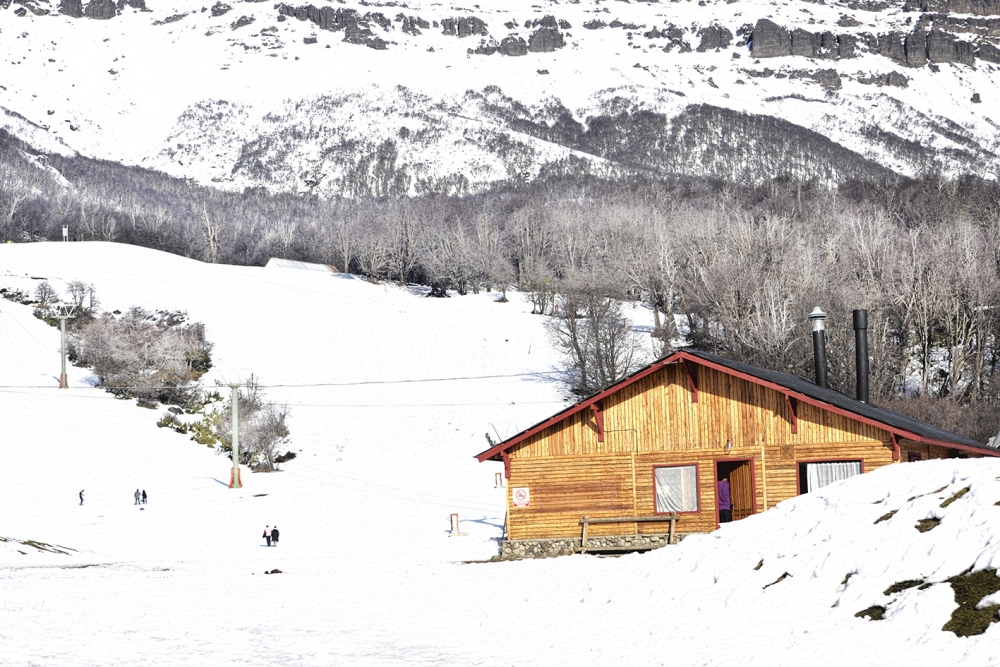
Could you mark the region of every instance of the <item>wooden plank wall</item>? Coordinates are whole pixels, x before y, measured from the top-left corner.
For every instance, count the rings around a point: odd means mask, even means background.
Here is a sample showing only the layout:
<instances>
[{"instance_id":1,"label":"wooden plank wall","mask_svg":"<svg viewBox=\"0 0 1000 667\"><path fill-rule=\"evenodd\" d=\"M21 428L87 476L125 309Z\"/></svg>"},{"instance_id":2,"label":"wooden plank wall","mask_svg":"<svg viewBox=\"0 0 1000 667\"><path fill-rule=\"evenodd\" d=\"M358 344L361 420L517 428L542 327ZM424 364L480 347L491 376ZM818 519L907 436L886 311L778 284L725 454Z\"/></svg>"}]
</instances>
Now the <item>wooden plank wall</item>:
<instances>
[{"instance_id":1,"label":"wooden plank wall","mask_svg":"<svg viewBox=\"0 0 1000 667\"><path fill-rule=\"evenodd\" d=\"M783 394L700 365L694 368L700 400L693 402L685 368L673 364L627 387L604 401L605 442L599 442L594 418L589 410L579 412L511 450L511 477L507 488L529 487L531 495L531 508L510 508L509 535L511 539L579 536L581 516L646 516L655 513L654 467L660 465L697 464L700 502L699 512L680 515L679 532L705 532L716 527L714 462L719 459L753 459L757 512L798 494L797 464L804 461L861 459L865 473L892 462L892 447L888 432L806 404L797 404L798 432L793 435L788 407ZM666 532L667 524L651 523L643 524L601 524L590 527L591 535ZM727 453L726 442L732 440L732 447Z\"/></svg>"}]
</instances>

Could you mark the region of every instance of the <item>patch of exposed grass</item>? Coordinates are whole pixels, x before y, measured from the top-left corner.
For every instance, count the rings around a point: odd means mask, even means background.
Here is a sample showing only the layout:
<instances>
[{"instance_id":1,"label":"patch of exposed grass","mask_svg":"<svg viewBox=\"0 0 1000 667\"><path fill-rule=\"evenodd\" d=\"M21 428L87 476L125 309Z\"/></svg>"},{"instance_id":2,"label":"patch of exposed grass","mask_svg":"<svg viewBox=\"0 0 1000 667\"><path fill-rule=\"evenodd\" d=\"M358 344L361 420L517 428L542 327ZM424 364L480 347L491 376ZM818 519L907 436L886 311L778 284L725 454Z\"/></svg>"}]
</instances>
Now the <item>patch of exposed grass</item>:
<instances>
[{"instance_id":1,"label":"patch of exposed grass","mask_svg":"<svg viewBox=\"0 0 1000 667\"><path fill-rule=\"evenodd\" d=\"M784 573L777 579L773 582L764 586L763 589L765 589L778 583L779 583L792 575Z\"/></svg>"},{"instance_id":2,"label":"patch of exposed grass","mask_svg":"<svg viewBox=\"0 0 1000 667\"><path fill-rule=\"evenodd\" d=\"M941 503L940 507L945 508L969 492L971 487L967 486L957 492L945 501Z\"/></svg>"},{"instance_id":3,"label":"patch of exposed grass","mask_svg":"<svg viewBox=\"0 0 1000 667\"><path fill-rule=\"evenodd\" d=\"M54 545L34 540L17 541L24 546L35 548L39 551L69 555L69 551L75 551L77 550L67 547L63 547L59 545Z\"/></svg>"},{"instance_id":4,"label":"patch of exposed grass","mask_svg":"<svg viewBox=\"0 0 1000 667\"><path fill-rule=\"evenodd\" d=\"M876 525L881 522L885 521L893 517L899 510L893 510L883 515L877 519L874 523Z\"/></svg>"},{"instance_id":5,"label":"patch of exposed grass","mask_svg":"<svg viewBox=\"0 0 1000 667\"><path fill-rule=\"evenodd\" d=\"M856 574L856 572L852 571L846 574L842 582L841 583L842 586L847 584L850 578Z\"/></svg>"},{"instance_id":6,"label":"patch of exposed grass","mask_svg":"<svg viewBox=\"0 0 1000 667\"><path fill-rule=\"evenodd\" d=\"M927 532L938 526L941 520L940 518L930 518L928 519L923 519L917 522L916 526L915 526L918 531L922 533Z\"/></svg>"},{"instance_id":7,"label":"patch of exposed grass","mask_svg":"<svg viewBox=\"0 0 1000 667\"><path fill-rule=\"evenodd\" d=\"M883 620L886 609L885 607L876 605L856 613L854 617L866 617L872 620Z\"/></svg>"},{"instance_id":8,"label":"patch of exposed grass","mask_svg":"<svg viewBox=\"0 0 1000 667\"><path fill-rule=\"evenodd\" d=\"M951 619L943 626L942 630L952 632L961 637L983 634L991 624L1000 620L1000 605L992 605L979 610L977 607L983 598L1000 590L1000 579L997 575L997 570L982 570L978 572L967 572L948 580L954 591L955 599L959 606L953 613Z\"/></svg>"},{"instance_id":9,"label":"patch of exposed grass","mask_svg":"<svg viewBox=\"0 0 1000 667\"><path fill-rule=\"evenodd\" d=\"M763 565L763 559L761 559L757 565L753 568L755 571L760 570Z\"/></svg>"},{"instance_id":10,"label":"patch of exposed grass","mask_svg":"<svg viewBox=\"0 0 1000 667\"><path fill-rule=\"evenodd\" d=\"M909 502L921 497L932 494L939 493L947 488L947 485L936 490L926 494L922 494L910 497L907 502Z\"/></svg>"},{"instance_id":11,"label":"patch of exposed grass","mask_svg":"<svg viewBox=\"0 0 1000 667\"><path fill-rule=\"evenodd\" d=\"M894 584L885 590L883 594L888 596L920 585L925 582L922 580L905 580Z\"/></svg>"}]
</instances>

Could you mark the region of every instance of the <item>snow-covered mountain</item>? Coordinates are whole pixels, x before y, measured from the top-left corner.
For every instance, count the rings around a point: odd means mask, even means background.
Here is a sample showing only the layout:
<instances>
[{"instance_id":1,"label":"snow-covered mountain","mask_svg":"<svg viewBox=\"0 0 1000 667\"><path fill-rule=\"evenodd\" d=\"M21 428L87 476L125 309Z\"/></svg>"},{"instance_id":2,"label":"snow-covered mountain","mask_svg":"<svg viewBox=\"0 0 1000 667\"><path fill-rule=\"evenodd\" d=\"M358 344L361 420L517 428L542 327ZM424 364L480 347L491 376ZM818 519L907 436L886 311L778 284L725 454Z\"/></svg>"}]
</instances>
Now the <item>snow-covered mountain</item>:
<instances>
[{"instance_id":1,"label":"snow-covered mountain","mask_svg":"<svg viewBox=\"0 0 1000 667\"><path fill-rule=\"evenodd\" d=\"M143 307L186 310L205 325L216 365L205 382L255 371L274 399L289 402L294 458L277 474L246 474L240 491L227 488L229 460L171 430L155 426L161 414L94 388L88 369L70 367L70 388L57 389L59 334L23 305L0 299L0 455L0 665L397 665L602 665L628 658L639 665L786 667L811 663L882 667L921 665L997 666L998 604L1000 460L929 460L890 466L781 503L777 508L653 552L613 558L580 555L548 560L482 563L496 552L504 517L504 489L494 487L501 464L474 461L493 425L502 437L564 407L559 385L531 372L547 372L556 360L540 319L517 293L506 304L487 294L441 299L316 271L211 265L144 248L106 243L0 244L0 287L31 291L45 278L62 296L70 279L94 284L107 310ZM281 544L269 550L260 536L266 524L281 526ZM449 513L459 512L466 536L448 537ZM150 503L134 506L134 489L146 489ZM964 637L943 629L957 617Z\"/></svg>"},{"instance_id":2,"label":"snow-covered mountain","mask_svg":"<svg viewBox=\"0 0 1000 667\"><path fill-rule=\"evenodd\" d=\"M472 191L497 181L518 182L550 174L619 176L685 174L755 182L780 175L835 181L853 177L973 173L994 179L1000 171L1000 49L1000 6L993 0L830 2L739 0L529 2L371 2L307 5L240 2L205 4L184 0L60 0L2 0L0 12L0 124L40 149L67 151L161 170L233 190L262 185L283 191L360 196Z\"/></svg>"}]
</instances>

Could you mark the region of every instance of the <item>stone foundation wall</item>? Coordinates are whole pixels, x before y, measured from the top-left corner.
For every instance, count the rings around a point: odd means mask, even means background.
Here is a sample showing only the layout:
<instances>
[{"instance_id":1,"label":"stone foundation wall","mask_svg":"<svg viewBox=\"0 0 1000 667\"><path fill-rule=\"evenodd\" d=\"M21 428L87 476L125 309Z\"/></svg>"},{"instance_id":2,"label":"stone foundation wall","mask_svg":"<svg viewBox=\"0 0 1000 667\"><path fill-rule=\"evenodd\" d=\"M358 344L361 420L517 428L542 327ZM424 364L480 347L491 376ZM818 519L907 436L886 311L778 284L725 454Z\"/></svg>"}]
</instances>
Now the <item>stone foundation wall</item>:
<instances>
[{"instance_id":1,"label":"stone foundation wall","mask_svg":"<svg viewBox=\"0 0 1000 667\"><path fill-rule=\"evenodd\" d=\"M551 539L519 540L502 540L499 560L518 560L528 558L547 558L572 554L579 552L581 538L555 538ZM645 534L641 535L599 536L588 537L587 550L594 551L610 550L626 552L630 549L643 550L662 547L667 545L668 534ZM678 533L675 537L675 543L683 539L684 535Z\"/></svg>"}]
</instances>

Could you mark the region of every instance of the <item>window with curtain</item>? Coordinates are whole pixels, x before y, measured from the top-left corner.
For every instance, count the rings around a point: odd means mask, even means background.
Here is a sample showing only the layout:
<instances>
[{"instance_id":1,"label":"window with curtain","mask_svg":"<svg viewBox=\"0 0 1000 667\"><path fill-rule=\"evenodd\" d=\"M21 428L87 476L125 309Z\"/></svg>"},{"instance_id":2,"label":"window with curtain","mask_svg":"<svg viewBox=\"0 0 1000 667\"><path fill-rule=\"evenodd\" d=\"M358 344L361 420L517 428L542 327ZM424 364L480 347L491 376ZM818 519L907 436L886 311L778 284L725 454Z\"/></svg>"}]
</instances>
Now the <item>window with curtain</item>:
<instances>
[{"instance_id":1,"label":"window with curtain","mask_svg":"<svg viewBox=\"0 0 1000 667\"><path fill-rule=\"evenodd\" d=\"M656 513L679 512L690 512L699 510L696 465L684 465L682 466L658 467L654 469L654 476L656 488Z\"/></svg>"},{"instance_id":2,"label":"window with curtain","mask_svg":"<svg viewBox=\"0 0 1000 667\"><path fill-rule=\"evenodd\" d=\"M811 492L835 482L861 474L861 461L838 461L833 462L809 463L805 464L806 474L806 491Z\"/></svg>"}]
</instances>

